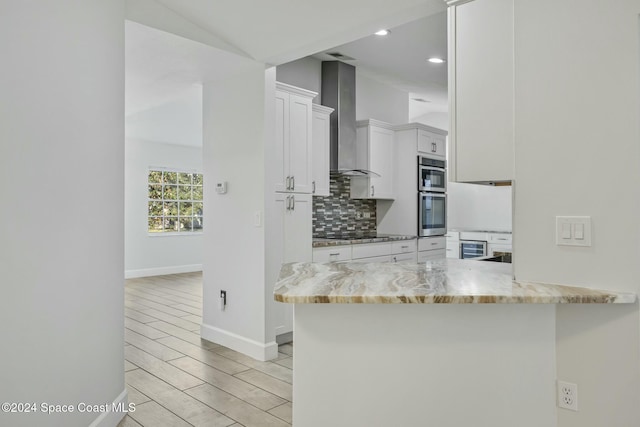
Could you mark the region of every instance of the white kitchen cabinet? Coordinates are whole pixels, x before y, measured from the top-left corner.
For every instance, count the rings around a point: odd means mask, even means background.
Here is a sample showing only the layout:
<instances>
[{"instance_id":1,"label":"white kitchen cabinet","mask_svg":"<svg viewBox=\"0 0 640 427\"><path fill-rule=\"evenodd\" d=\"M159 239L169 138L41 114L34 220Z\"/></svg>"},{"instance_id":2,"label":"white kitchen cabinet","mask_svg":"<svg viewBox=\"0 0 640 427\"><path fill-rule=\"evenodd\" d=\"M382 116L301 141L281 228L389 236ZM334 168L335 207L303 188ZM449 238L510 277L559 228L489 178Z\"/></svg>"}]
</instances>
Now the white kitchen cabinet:
<instances>
[{"instance_id":1,"label":"white kitchen cabinet","mask_svg":"<svg viewBox=\"0 0 640 427\"><path fill-rule=\"evenodd\" d=\"M312 99L318 94L314 92L277 82L276 87L275 111L276 125L275 145L277 164L277 178L274 191L281 192L312 193Z\"/></svg>"},{"instance_id":2,"label":"white kitchen cabinet","mask_svg":"<svg viewBox=\"0 0 640 427\"><path fill-rule=\"evenodd\" d=\"M332 108L312 103L312 194L318 196L330 196L330 115L333 111Z\"/></svg>"},{"instance_id":3,"label":"white kitchen cabinet","mask_svg":"<svg viewBox=\"0 0 640 427\"><path fill-rule=\"evenodd\" d=\"M457 182L504 182L513 180L514 170L514 39L513 0L477 0L469 1L449 0L449 113L450 117L449 140L449 180Z\"/></svg>"},{"instance_id":4,"label":"white kitchen cabinet","mask_svg":"<svg viewBox=\"0 0 640 427\"><path fill-rule=\"evenodd\" d=\"M460 259L459 240L459 232L450 231L445 235L446 241L446 258Z\"/></svg>"},{"instance_id":5,"label":"white kitchen cabinet","mask_svg":"<svg viewBox=\"0 0 640 427\"><path fill-rule=\"evenodd\" d=\"M333 246L313 248L312 254L312 258L313 262L321 263L332 262L344 262L352 260L352 249L351 245L342 245L340 246Z\"/></svg>"},{"instance_id":6,"label":"white kitchen cabinet","mask_svg":"<svg viewBox=\"0 0 640 427\"><path fill-rule=\"evenodd\" d=\"M439 237L427 237L419 238L417 243L418 249L417 257L418 263L424 262L430 260L442 259L446 258L446 238L438 236Z\"/></svg>"},{"instance_id":7,"label":"white kitchen cabinet","mask_svg":"<svg viewBox=\"0 0 640 427\"><path fill-rule=\"evenodd\" d=\"M438 250L426 251L422 251L418 252L418 263L420 263L431 260L437 260L444 259L446 256L446 251L442 249Z\"/></svg>"},{"instance_id":8,"label":"white kitchen cabinet","mask_svg":"<svg viewBox=\"0 0 640 427\"><path fill-rule=\"evenodd\" d=\"M277 227L277 234L281 237L268 248L280 257L279 264L294 262L311 262L312 258L312 196L306 194L284 193L275 193L274 199L278 214L278 221L273 225ZM276 336L293 331L293 304L275 304Z\"/></svg>"},{"instance_id":9,"label":"white kitchen cabinet","mask_svg":"<svg viewBox=\"0 0 640 427\"><path fill-rule=\"evenodd\" d=\"M509 233L489 233L488 239L487 254L493 256L495 252L512 252L512 235Z\"/></svg>"},{"instance_id":10,"label":"white kitchen cabinet","mask_svg":"<svg viewBox=\"0 0 640 427\"><path fill-rule=\"evenodd\" d=\"M415 252L410 254L406 253L391 255L391 262L398 263L398 262L415 263L416 261L416 254Z\"/></svg>"},{"instance_id":11,"label":"white kitchen cabinet","mask_svg":"<svg viewBox=\"0 0 640 427\"><path fill-rule=\"evenodd\" d=\"M379 243L354 244L352 247L352 259L357 260L363 258L377 257L382 256L386 256L391 255L391 242L382 242Z\"/></svg>"},{"instance_id":12,"label":"white kitchen cabinet","mask_svg":"<svg viewBox=\"0 0 640 427\"><path fill-rule=\"evenodd\" d=\"M393 189L394 141L394 129L392 125L371 119L357 122L357 136L356 167L374 172L379 176L371 175L365 177L351 176L351 198L360 199L394 199Z\"/></svg>"},{"instance_id":13,"label":"white kitchen cabinet","mask_svg":"<svg viewBox=\"0 0 640 427\"><path fill-rule=\"evenodd\" d=\"M418 132L417 150L419 154L425 156L446 158L446 138L443 136L425 130L419 129Z\"/></svg>"}]
</instances>

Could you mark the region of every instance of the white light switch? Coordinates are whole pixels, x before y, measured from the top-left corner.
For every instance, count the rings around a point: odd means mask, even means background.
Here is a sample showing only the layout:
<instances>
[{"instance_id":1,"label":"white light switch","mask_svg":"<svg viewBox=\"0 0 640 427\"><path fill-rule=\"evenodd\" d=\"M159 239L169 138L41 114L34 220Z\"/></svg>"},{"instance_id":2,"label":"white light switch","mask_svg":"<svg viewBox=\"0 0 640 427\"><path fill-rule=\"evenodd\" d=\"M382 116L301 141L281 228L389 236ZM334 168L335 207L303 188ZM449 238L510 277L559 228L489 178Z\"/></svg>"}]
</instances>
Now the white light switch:
<instances>
[{"instance_id":1,"label":"white light switch","mask_svg":"<svg viewBox=\"0 0 640 427\"><path fill-rule=\"evenodd\" d=\"M591 218L588 216L556 216L556 245L579 246L591 246Z\"/></svg>"}]
</instances>

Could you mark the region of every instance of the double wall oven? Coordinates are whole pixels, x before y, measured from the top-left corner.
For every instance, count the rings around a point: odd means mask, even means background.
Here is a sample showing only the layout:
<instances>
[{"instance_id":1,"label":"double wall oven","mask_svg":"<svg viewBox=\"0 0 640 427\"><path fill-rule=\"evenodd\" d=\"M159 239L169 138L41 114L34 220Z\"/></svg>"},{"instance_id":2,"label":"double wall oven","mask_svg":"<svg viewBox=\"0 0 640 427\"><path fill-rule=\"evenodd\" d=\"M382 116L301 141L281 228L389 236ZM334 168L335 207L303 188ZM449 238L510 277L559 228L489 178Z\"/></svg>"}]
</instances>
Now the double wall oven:
<instances>
[{"instance_id":1,"label":"double wall oven","mask_svg":"<svg viewBox=\"0 0 640 427\"><path fill-rule=\"evenodd\" d=\"M419 156L418 161L418 236L437 236L446 234L446 164L445 160Z\"/></svg>"}]
</instances>

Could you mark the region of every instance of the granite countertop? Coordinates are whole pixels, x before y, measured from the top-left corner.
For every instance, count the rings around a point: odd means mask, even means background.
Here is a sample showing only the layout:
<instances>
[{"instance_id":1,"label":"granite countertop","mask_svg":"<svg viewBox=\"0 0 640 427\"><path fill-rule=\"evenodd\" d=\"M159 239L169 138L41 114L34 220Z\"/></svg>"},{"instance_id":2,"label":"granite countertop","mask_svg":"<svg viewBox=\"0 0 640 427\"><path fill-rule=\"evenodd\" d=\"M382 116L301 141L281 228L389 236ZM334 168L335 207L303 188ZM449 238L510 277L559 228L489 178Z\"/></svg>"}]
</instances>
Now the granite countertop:
<instances>
[{"instance_id":1,"label":"granite countertop","mask_svg":"<svg viewBox=\"0 0 640 427\"><path fill-rule=\"evenodd\" d=\"M313 238L312 246L315 248L322 247L338 246L347 245L369 243L374 243L416 239L416 236L404 235L394 235L378 234L375 236L364 236L360 237L356 236L344 236L344 238Z\"/></svg>"},{"instance_id":2,"label":"granite countertop","mask_svg":"<svg viewBox=\"0 0 640 427\"><path fill-rule=\"evenodd\" d=\"M636 294L614 292L570 286L535 283L513 282L510 264L451 259L446 259L417 264L387 263L292 263L283 265L274 293L275 301L290 303L436 303L465 304L488 303L538 303L542 304L587 303L635 303Z\"/></svg>"}]
</instances>

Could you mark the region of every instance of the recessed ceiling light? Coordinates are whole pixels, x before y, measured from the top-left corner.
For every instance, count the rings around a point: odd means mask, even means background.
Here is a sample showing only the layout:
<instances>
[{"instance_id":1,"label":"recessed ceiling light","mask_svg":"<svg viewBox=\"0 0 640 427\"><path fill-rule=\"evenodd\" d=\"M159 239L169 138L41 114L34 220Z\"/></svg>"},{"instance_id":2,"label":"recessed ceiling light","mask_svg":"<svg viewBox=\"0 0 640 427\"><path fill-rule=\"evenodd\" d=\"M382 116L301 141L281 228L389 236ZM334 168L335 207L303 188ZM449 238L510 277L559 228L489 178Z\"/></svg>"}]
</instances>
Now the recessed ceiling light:
<instances>
[{"instance_id":1,"label":"recessed ceiling light","mask_svg":"<svg viewBox=\"0 0 640 427\"><path fill-rule=\"evenodd\" d=\"M378 31L373 34L380 36L385 36L389 34L390 32L390 31L386 29L382 29Z\"/></svg>"},{"instance_id":2,"label":"recessed ceiling light","mask_svg":"<svg viewBox=\"0 0 640 427\"><path fill-rule=\"evenodd\" d=\"M440 64L445 62L445 60L441 58L436 57L432 57L427 60L431 63L433 63Z\"/></svg>"}]
</instances>

